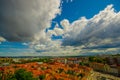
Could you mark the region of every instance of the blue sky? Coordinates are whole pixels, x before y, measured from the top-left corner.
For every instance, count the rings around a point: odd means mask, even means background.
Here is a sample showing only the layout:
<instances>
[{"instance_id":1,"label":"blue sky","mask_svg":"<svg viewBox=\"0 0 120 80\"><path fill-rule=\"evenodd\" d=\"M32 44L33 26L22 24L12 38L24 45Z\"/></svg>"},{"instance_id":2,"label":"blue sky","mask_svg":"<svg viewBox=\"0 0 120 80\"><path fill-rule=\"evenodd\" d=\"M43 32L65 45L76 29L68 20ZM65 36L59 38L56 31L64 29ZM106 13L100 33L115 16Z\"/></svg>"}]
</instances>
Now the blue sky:
<instances>
[{"instance_id":1,"label":"blue sky","mask_svg":"<svg viewBox=\"0 0 120 80\"><path fill-rule=\"evenodd\" d=\"M70 22L71 23L76 20L79 19L79 18L84 16L88 19L92 17L96 14L100 12L99 11L103 10L107 5L113 4L116 11L119 11L120 9L120 0L73 0L72 2L69 0L69 2L68 2L65 0L63 0L62 9L61 15L59 15L54 19L52 20L58 22L59 25L61 20L62 21L64 19L68 19ZM51 27L53 28L54 26L54 22Z\"/></svg>"},{"instance_id":2,"label":"blue sky","mask_svg":"<svg viewBox=\"0 0 120 80\"><path fill-rule=\"evenodd\" d=\"M37 25L32 25L35 23L31 20L31 19L36 20L36 18L34 19L34 17L31 18L31 17L31 13L29 17L28 13L29 15L29 10L27 15L26 12L27 14L27 9L24 16L23 14L24 12L24 8L22 13L16 17L20 18L18 21L19 24L17 24L17 19L15 18L16 19L11 18L11 16L14 16L11 11L11 13L9 16L6 12L5 15L4 17L3 14L2 13L2 17L1 14L0 15L1 19L0 20L1 21L0 24L3 22L2 26L1 24L0 27L0 36L4 36L5 40L6 39L8 40L5 42L1 42L0 45L0 55L5 55L5 56L9 55L4 53L12 53L12 55L13 55L17 54L12 52L15 52L24 53L20 55L22 55L29 52L34 53L35 51L30 48L29 47L29 42L26 46L26 43L24 43L26 39L28 40L34 38L30 36L33 36L35 32L39 31L38 29L43 29L41 30L40 31L43 32L41 31L45 29L46 29L47 23L49 26L49 23L52 22L51 25L50 30L53 30L57 22L59 26L59 27L63 29L63 26L59 23L65 19L67 19L70 23L68 24L76 24L73 22L77 21L81 21L81 17L86 17L86 21L87 19L89 23L90 23L89 19L94 18L92 17L96 15L100 13L99 12L104 10L108 5L113 4L113 9L114 7L115 11L114 13L118 13L116 12L120 11L120 0L62 0L61 10L61 14L56 16L55 18L50 16L47 16L48 17L50 17L51 18L47 20L46 18L46 15L50 12L47 12L47 10L49 11L52 9L49 10L49 4L48 7L44 9L46 9L46 14L41 16L40 21L34 22L37 23ZM66 42L70 42L68 41L79 44L82 43L78 41L81 41L75 37L75 39L72 39L71 37L69 38L68 38ZM107 45L108 47L115 46L111 43L109 44L103 44L96 46L92 46L94 48L98 47L105 46ZM59 36L52 35L52 40L61 39L62 39L62 36L57 35ZM0 9L0 12L2 12L2 9L4 14L4 8ZM40 33L38 36L40 36L40 37L45 34ZM35 11L35 15L38 15L38 14L41 10L36 13ZM118 32L118 33L115 34L119 37L119 29ZM44 43L48 41L46 40L42 39L45 41L41 41ZM117 26L114 27L116 27L115 31L116 31L118 27L118 29L120 28ZM69 34L76 34L74 31ZM118 39L116 40L115 44L120 43L117 41ZM59 13L59 11L53 14L53 16L55 16L54 14ZM46 21L50 21L51 22L45 22L44 23L44 19ZM24 22L22 21L27 20L29 21ZM44 0L40 0L44 2L43 4L45 3ZM25 7L22 8L26 7L26 5L21 5ZM13 13L14 13L15 10L13 8ZM13 40L15 42L9 42ZM98 17L99 17L101 18L102 17L98 15ZM72 26L75 27L76 27L76 25ZM117 49L120 45L116 45L118 46ZM54 9L54 5L52 8ZM51 21L49 20L51 19L53 20ZM119 20L117 23L119 24ZM11 29L11 25L13 26ZM41 26L45 26L43 27L41 28ZM74 49L73 47L70 49ZM44 14L44 11L43 13L40 14ZM41 23L38 23L36 22L40 22ZM21 12L22 12L22 10L20 10ZM33 12L32 16L34 14ZM95 26L97 24L96 22ZM8 26L9 24L10 26L10 27ZM87 40L88 39L84 40L87 41ZM31 3L32 5L32 0ZM57 9L53 10L54 11ZM15 13L17 16L16 12ZM6 16L7 14L7 17L5 17ZM103 21L105 22L104 19ZM4 25L5 22L5 27ZM82 23L77 23L80 24ZM18 26L17 28L15 27ZM6 27L8 28L3 28ZM95 33L98 34L100 33ZM97 35L92 35L95 36ZM54 44L56 43L51 43ZM59 6L58 4L57 6ZM110 13L112 13L111 11ZM9 19L10 16L10 20ZM16 21L14 21L15 19ZM20 20L20 24L19 22ZM33 22L33 24L31 23ZM6 24L7 22L7 26ZM114 22L113 25L114 26ZM92 36L91 38L93 38ZM87 47L89 48L89 46ZM91 45L90 47L91 49ZM27 53L26 55L28 55ZM33 53L32 55L34 55ZM1 0L0 1L2 2ZM4 1L3 2L4 4ZM11 8L10 9L12 10ZM30 19L29 18L30 16ZM92 23L92 20L91 21ZM93 22L94 24L94 21ZM98 23L99 25L99 22ZM88 25L89 27L89 24ZM79 28L78 29L79 31ZM91 32L92 34L92 31ZM38 18L37 19L38 20Z\"/></svg>"}]
</instances>

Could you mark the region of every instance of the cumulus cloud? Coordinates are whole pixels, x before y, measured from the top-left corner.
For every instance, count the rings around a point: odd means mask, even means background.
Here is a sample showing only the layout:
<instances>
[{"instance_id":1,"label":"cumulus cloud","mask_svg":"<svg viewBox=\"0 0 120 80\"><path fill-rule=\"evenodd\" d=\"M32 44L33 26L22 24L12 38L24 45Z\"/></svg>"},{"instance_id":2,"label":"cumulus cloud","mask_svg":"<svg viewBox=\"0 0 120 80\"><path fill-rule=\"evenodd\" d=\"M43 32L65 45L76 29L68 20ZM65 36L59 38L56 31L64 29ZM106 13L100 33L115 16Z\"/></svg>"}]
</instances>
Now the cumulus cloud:
<instances>
[{"instance_id":1,"label":"cumulus cloud","mask_svg":"<svg viewBox=\"0 0 120 80\"><path fill-rule=\"evenodd\" d=\"M67 30L64 31L63 45L69 45L74 46L85 45L86 47L101 46L105 46L105 45L110 47L111 46L115 47L119 45L114 46L116 45L114 44L120 43L120 25L119 27L120 23L120 12L116 12L113 7L113 5L108 5L105 9L101 11L90 19L85 19L87 18L83 17L78 20L77 20L70 24L68 20L66 19L61 22L61 25L66 29L67 27Z\"/></svg>"},{"instance_id":2,"label":"cumulus cloud","mask_svg":"<svg viewBox=\"0 0 120 80\"><path fill-rule=\"evenodd\" d=\"M46 36L45 32L44 32L47 27L50 27L51 21L52 19L56 17L57 14L60 14L60 0L0 0L0 36L2 36L9 41L28 41L35 40L40 41L46 38Z\"/></svg>"},{"instance_id":3,"label":"cumulus cloud","mask_svg":"<svg viewBox=\"0 0 120 80\"><path fill-rule=\"evenodd\" d=\"M59 26L60 25L56 24L54 29L52 30L48 30L47 35L52 36L53 35L58 36L64 34L64 33L63 29L59 28Z\"/></svg>"},{"instance_id":4,"label":"cumulus cloud","mask_svg":"<svg viewBox=\"0 0 120 80\"><path fill-rule=\"evenodd\" d=\"M119 48L120 46L120 29L119 25L120 25L119 19L120 21L120 12L115 12L113 5L108 5L105 9L101 11L90 19L86 19L85 17L81 17L80 19L75 21L72 23L69 22L69 20L65 19L60 23L63 28L64 29L58 28L60 27L56 24L55 28L52 30L48 30L47 35L49 35L49 37L54 34L55 35L57 36L62 35L63 39L62 42L56 43L53 41L52 45L49 46L45 46L44 50L45 49L48 49L52 51L52 50L56 52L56 54L58 50L59 51L63 51L63 53L70 53L74 52L84 54L89 52L93 53L100 53L98 52L106 53L103 51L108 51L103 49L112 48ZM57 49L54 45L54 44L56 45L57 43ZM54 46L53 47L49 49L50 46ZM102 50L97 50L97 48L101 49ZM41 47L42 51L43 49L43 47ZM56 48L57 51L55 51ZM87 49L89 50L84 50ZM61 44L63 45L60 45Z\"/></svg>"},{"instance_id":5,"label":"cumulus cloud","mask_svg":"<svg viewBox=\"0 0 120 80\"><path fill-rule=\"evenodd\" d=\"M7 40L2 37L0 37L0 42L6 41Z\"/></svg>"}]
</instances>

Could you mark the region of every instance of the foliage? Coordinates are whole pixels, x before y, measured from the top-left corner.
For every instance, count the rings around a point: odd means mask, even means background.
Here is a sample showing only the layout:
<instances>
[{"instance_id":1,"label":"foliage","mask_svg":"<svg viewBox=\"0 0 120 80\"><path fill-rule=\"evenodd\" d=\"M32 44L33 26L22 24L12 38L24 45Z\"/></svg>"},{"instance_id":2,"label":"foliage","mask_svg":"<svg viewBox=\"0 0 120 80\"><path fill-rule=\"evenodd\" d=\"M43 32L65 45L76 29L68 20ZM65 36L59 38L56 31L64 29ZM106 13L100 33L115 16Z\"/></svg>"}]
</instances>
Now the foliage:
<instances>
[{"instance_id":1,"label":"foliage","mask_svg":"<svg viewBox=\"0 0 120 80\"><path fill-rule=\"evenodd\" d=\"M6 80L18 80L16 79L14 74L7 74Z\"/></svg>"},{"instance_id":2,"label":"foliage","mask_svg":"<svg viewBox=\"0 0 120 80\"><path fill-rule=\"evenodd\" d=\"M74 75L74 71L73 70L69 70L65 73L67 74Z\"/></svg>"},{"instance_id":3,"label":"foliage","mask_svg":"<svg viewBox=\"0 0 120 80\"><path fill-rule=\"evenodd\" d=\"M40 75L39 78L41 80L45 80L45 75Z\"/></svg>"},{"instance_id":4,"label":"foliage","mask_svg":"<svg viewBox=\"0 0 120 80\"><path fill-rule=\"evenodd\" d=\"M33 78L33 76L31 72L28 72L24 69L20 69L16 71L15 74L15 78L18 80L35 80L37 79Z\"/></svg>"},{"instance_id":5,"label":"foliage","mask_svg":"<svg viewBox=\"0 0 120 80\"><path fill-rule=\"evenodd\" d=\"M94 57L89 57L89 61L92 62L94 62L94 60L95 62Z\"/></svg>"},{"instance_id":6,"label":"foliage","mask_svg":"<svg viewBox=\"0 0 120 80\"><path fill-rule=\"evenodd\" d=\"M82 62L80 62L79 65L83 66L86 65Z\"/></svg>"},{"instance_id":7,"label":"foliage","mask_svg":"<svg viewBox=\"0 0 120 80\"><path fill-rule=\"evenodd\" d=\"M81 78L85 76L85 74L81 73L80 72L77 76L77 77L81 77Z\"/></svg>"},{"instance_id":8,"label":"foliage","mask_svg":"<svg viewBox=\"0 0 120 80\"><path fill-rule=\"evenodd\" d=\"M64 71L64 69L60 68L58 69L58 73L60 73Z\"/></svg>"},{"instance_id":9,"label":"foliage","mask_svg":"<svg viewBox=\"0 0 120 80\"><path fill-rule=\"evenodd\" d=\"M15 74L10 73L12 72L5 73L2 71L0 71L0 80L4 80L2 79L7 80L17 80L14 75Z\"/></svg>"},{"instance_id":10,"label":"foliage","mask_svg":"<svg viewBox=\"0 0 120 80\"><path fill-rule=\"evenodd\" d=\"M89 61L92 62L104 63L105 65L106 61L104 58L99 57L95 57L91 56L93 57L89 57Z\"/></svg>"},{"instance_id":11,"label":"foliage","mask_svg":"<svg viewBox=\"0 0 120 80\"><path fill-rule=\"evenodd\" d=\"M46 68L45 67L41 67L41 70L46 70Z\"/></svg>"}]
</instances>

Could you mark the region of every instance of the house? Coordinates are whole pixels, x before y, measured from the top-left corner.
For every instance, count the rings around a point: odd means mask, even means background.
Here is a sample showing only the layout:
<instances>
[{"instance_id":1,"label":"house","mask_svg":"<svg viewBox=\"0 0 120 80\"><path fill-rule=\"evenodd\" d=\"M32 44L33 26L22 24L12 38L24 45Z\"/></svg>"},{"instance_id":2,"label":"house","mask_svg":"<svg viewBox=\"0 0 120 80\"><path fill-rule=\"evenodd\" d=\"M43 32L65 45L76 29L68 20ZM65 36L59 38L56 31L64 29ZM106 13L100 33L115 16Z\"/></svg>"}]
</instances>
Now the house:
<instances>
[{"instance_id":1,"label":"house","mask_svg":"<svg viewBox=\"0 0 120 80\"><path fill-rule=\"evenodd\" d=\"M97 71L101 71L100 72L112 74L117 76L119 73L118 68L114 66L115 67L112 67L106 64L98 63L94 62L90 64L90 67Z\"/></svg>"}]
</instances>

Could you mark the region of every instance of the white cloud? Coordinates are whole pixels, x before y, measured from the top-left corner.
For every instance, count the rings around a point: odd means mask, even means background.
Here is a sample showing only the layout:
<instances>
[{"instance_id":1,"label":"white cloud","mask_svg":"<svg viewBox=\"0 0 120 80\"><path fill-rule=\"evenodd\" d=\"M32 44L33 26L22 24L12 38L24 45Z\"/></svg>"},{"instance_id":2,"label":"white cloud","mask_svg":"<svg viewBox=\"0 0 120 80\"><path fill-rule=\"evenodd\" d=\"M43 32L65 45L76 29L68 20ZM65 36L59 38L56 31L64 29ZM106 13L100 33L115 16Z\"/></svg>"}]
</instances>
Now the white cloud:
<instances>
[{"instance_id":1,"label":"white cloud","mask_svg":"<svg viewBox=\"0 0 120 80\"><path fill-rule=\"evenodd\" d=\"M25 42L21 44L27 46L29 44L27 43L26 44Z\"/></svg>"},{"instance_id":2,"label":"white cloud","mask_svg":"<svg viewBox=\"0 0 120 80\"><path fill-rule=\"evenodd\" d=\"M50 36L54 35L58 36L64 34L64 33L63 29L59 28L58 24L56 24L54 29L52 30L48 30L47 35Z\"/></svg>"},{"instance_id":3,"label":"white cloud","mask_svg":"<svg viewBox=\"0 0 120 80\"><path fill-rule=\"evenodd\" d=\"M44 49L40 49L43 50L47 50L45 49L49 50L44 53L47 54L49 53L46 52L55 53L59 55L77 55L81 54L84 55L88 55L88 53L93 53L98 54L99 52L103 54L108 51L109 53L111 49L112 49L111 53L118 49L113 50L114 47L120 47L120 44L117 43L120 43L120 24L120 12L115 12L113 5L108 5L105 9L101 11L90 19L86 19L85 17L81 17L80 19L73 22L74 23L69 23L69 20L65 19L62 21L61 22L61 27L62 25L63 29L58 28L60 27L55 27L54 30L49 30L47 34L49 37L53 34L58 36L59 35L63 35L62 46L60 40L57 44L56 41L51 42L52 44L49 43L50 46L45 46ZM106 49L105 51L104 47L109 47L109 49ZM102 48L101 50L95 49L97 48ZM52 55L52 54L48 54L50 55ZM82 49L85 48L87 49ZM64 44L64 48L63 46ZM69 46L70 45L72 46Z\"/></svg>"},{"instance_id":4,"label":"white cloud","mask_svg":"<svg viewBox=\"0 0 120 80\"><path fill-rule=\"evenodd\" d=\"M91 45L99 45L99 43L104 43L101 45L105 44L114 43L119 41L120 42L118 39L119 39L120 33L120 12L115 12L114 7L113 9L113 5L108 5L105 9L101 11L90 19L85 19L87 18L83 17L78 20L77 20L70 24L68 20L63 20L61 23L62 26L66 28L67 26L67 30L64 31L64 37L63 44L66 45L80 45L84 44L88 46Z\"/></svg>"},{"instance_id":5,"label":"white cloud","mask_svg":"<svg viewBox=\"0 0 120 80\"><path fill-rule=\"evenodd\" d=\"M2 37L0 37L0 42L6 41L7 40Z\"/></svg>"},{"instance_id":6,"label":"white cloud","mask_svg":"<svg viewBox=\"0 0 120 80\"><path fill-rule=\"evenodd\" d=\"M66 31L70 30L70 24L68 20L67 19L63 19L65 20L61 21L61 26L63 26L64 30L63 28L64 32L68 32Z\"/></svg>"}]
</instances>

